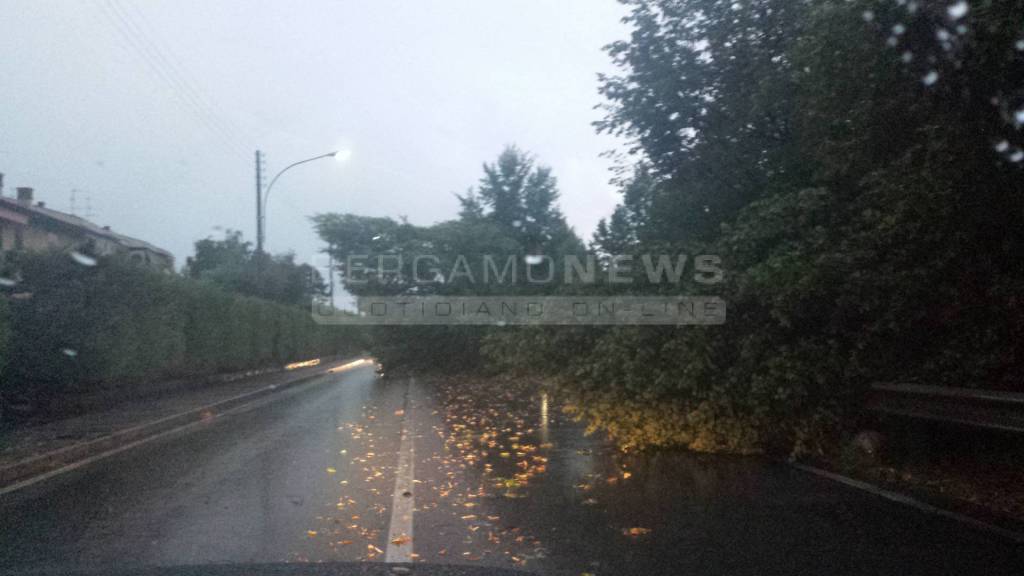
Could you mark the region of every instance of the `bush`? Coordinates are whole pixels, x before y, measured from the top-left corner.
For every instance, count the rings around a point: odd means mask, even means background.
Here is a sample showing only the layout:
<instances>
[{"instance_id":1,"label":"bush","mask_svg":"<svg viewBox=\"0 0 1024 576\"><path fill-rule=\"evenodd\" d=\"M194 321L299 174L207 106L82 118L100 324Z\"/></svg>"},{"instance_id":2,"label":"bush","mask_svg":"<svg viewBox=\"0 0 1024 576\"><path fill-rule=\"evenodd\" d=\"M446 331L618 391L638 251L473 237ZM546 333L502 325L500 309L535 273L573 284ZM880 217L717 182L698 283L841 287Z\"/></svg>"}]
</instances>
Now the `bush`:
<instances>
[{"instance_id":1,"label":"bush","mask_svg":"<svg viewBox=\"0 0 1024 576\"><path fill-rule=\"evenodd\" d=\"M193 376L271 366L318 356L357 352L365 345L360 330L315 324L309 310L228 293L214 286L185 278L158 274L119 261L102 259L94 266L83 266L63 253L19 254L13 264L23 280L13 289L20 297L0 299L0 366L4 366L0 394L29 396L47 403L69 387L81 389L155 379Z\"/></svg>"}]
</instances>

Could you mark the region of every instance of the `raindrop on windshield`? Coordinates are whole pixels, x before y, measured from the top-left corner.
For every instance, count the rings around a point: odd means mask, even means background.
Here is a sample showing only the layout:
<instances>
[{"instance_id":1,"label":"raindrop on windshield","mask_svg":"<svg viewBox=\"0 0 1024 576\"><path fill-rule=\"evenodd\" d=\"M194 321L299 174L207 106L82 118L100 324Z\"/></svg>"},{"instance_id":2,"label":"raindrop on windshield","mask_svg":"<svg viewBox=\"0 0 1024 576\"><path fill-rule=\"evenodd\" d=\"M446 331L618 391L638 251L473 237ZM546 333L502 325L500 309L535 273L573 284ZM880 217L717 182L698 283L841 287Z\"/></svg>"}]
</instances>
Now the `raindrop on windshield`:
<instances>
[{"instance_id":1,"label":"raindrop on windshield","mask_svg":"<svg viewBox=\"0 0 1024 576\"><path fill-rule=\"evenodd\" d=\"M926 86L930 86L935 84L939 80L939 75L937 71L933 70L927 73L922 79L922 81Z\"/></svg>"},{"instance_id":2,"label":"raindrop on windshield","mask_svg":"<svg viewBox=\"0 0 1024 576\"><path fill-rule=\"evenodd\" d=\"M526 255L524 259L525 259L526 264L531 265L537 265L543 262L543 255L536 255L530 254L532 255Z\"/></svg>"},{"instance_id":3,"label":"raindrop on windshield","mask_svg":"<svg viewBox=\"0 0 1024 576\"><path fill-rule=\"evenodd\" d=\"M94 266L97 264L97 260L93 257L82 253L77 251L72 251L70 254L71 258L77 263L84 266Z\"/></svg>"},{"instance_id":4,"label":"raindrop on windshield","mask_svg":"<svg viewBox=\"0 0 1024 576\"><path fill-rule=\"evenodd\" d=\"M60 351L64 354L64 355L72 358L77 357L78 353L75 349L65 348Z\"/></svg>"},{"instance_id":5,"label":"raindrop on windshield","mask_svg":"<svg viewBox=\"0 0 1024 576\"><path fill-rule=\"evenodd\" d=\"M994 148L997 152L1006 152L1009 148L1009 142L1006 140L1002 140L995 145Z\"/></svg>"},{"instance_id":6,"label":"raindrop on windshield","mask_svg":"<svg viewBox=\"0 0 1024 576\"><path fill-rule=\"evenodd\" d=\"M947 13L951 19L958 20L965 17L969 10L969 6L966 0L961 0L947 7Z\"/></svg>"},{"instance_id":7,"label":"raindrop on windshield","mask_svg":"<svg viewBox=\"0 0 1024 576\"><path fill-rule=\"evenodd\" d=\"M10 278L4 277L0 277L0 287L11 287L17 285L17 280Z\"/></svg>"}]
</instances>

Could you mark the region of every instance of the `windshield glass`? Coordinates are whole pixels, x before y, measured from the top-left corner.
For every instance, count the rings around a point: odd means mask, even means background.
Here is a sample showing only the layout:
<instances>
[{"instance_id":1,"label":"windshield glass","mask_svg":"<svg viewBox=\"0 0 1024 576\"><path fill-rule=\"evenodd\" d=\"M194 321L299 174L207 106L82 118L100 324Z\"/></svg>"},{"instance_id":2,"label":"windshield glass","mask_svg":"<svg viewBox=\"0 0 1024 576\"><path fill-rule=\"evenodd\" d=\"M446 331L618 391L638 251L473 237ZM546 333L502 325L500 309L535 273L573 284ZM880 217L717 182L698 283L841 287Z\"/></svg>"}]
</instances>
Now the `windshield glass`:
<instances>
[{"instance_id":1,"label":"windshield glass","mask_svg":"<svg viewBox=\"0 0 1024 576\"><path fill-rule=\"evenodd\" d=\"M175 0L4 1L0 7L0 509L0 573L52 572L256 573L473 574L508 570L547 574L1020 574L1024 524L1024 95L1024 3L1020 0L477 0L263 2Z\"/></svg>"}]
</instances>

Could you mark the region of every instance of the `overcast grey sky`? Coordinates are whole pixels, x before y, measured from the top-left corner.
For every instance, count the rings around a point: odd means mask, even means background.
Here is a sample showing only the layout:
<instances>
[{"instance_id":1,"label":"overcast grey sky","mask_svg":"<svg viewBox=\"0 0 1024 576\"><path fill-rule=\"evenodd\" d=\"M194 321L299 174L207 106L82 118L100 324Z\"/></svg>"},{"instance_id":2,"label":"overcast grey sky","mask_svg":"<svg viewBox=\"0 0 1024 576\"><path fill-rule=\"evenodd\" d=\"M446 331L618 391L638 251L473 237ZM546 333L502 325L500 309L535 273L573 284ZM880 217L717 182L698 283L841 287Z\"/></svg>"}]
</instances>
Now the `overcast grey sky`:
<instances>
[{"instance_id":1,"label":"overcast grey sky","mask_svg":"<svg viewBox=\"0 0 1024 576\"><path fill-rule=\"evenodd\" d=\"M608 183L610 162L598 155L616 144L610 137L596 135L590 123L599 118L596 73L612 69L602 46L627 34L620 20L625 10L613 0L321 0L298 2L143 0L1 0L0 11L0 165L9 195L15 186L34 186L38 199L59 210L69 210L70 191L78 188L78 214L83 214L87 195L97 222L172 250L181 265L195 240L214 234L217 226L238 229L254 240L253 150L266 152L271 174L290 162L345 146L353 151L346 165L324 160L289 172L274 189L269 209L268 250L292 250L306 262L321 248L306 217L325 210L408 218L416 225L455 217L458 204L453 195L477 183L483 162L493 160L505 144L516 143L552 167L560 183L562 208L579 234L588 239L598 219L611 211L618 196Z\"/></svg>"}]
</instances>

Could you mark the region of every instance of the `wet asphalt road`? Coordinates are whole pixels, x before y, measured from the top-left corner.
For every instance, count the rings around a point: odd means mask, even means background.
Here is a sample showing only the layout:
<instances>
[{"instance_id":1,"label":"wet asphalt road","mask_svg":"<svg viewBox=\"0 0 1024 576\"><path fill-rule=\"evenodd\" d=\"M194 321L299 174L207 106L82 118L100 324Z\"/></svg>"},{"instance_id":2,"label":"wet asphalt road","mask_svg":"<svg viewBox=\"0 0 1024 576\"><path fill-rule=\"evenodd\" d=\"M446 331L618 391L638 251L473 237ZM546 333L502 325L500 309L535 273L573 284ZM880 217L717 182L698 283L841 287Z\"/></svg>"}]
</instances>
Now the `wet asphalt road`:
<instances>
[{"instance_id":1,"label":"wet asphalt road","mask_svg":"<svg viewBox=\"0 0 1024 576\"><path fill-rule=\"evenodd\" d=\"M669 453L646 457L620 455L569 422L549 400L505 382L487 390L427 379L376 380L371 369L361 369L321 378L243 413L215 419L197 431L156 441L0 498L0 571L93 567L298 561L384 561L393 553L416 562L459 563L568 574L1024 574L1024 549L971 529L783 466L758 460ZM413 513L403 520L392 510L406 498ZM399 452L404 445L412 464L399 471ZM409 490L394 493L407 472Z\"/></svg>"}]
</instances>

